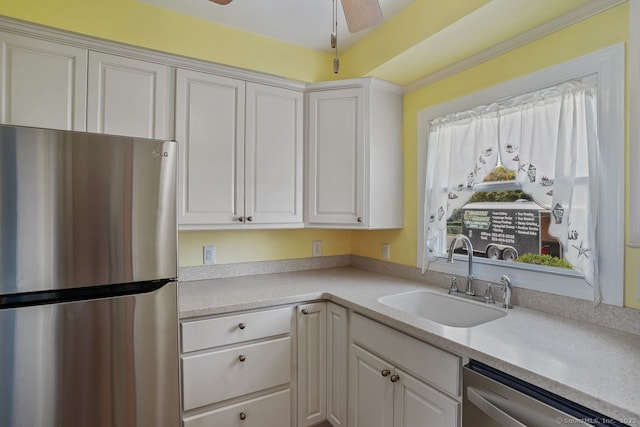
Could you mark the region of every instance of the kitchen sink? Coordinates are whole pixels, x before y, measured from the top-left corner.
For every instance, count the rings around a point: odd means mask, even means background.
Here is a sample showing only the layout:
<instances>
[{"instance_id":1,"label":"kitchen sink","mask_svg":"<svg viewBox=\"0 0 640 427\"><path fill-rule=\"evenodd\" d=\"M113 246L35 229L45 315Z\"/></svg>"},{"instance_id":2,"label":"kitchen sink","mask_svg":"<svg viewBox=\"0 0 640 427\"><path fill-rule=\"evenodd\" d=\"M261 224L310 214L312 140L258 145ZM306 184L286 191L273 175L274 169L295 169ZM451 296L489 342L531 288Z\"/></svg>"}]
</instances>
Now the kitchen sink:
<instances>
[{"instance_id":1,"label":"kitchen sink","mask_svg":"<svg viewBox=\"0 0 640 427\"><path fill-rule=\"evenodd\" d=\"M451 296L429 291L415 291L387 296L379 298L379 302L394 308L446 326L466 328L483 324L501 318L507 315L506 311L483 303L463 299L459 297Z\"/></svg>"}]
</instances>

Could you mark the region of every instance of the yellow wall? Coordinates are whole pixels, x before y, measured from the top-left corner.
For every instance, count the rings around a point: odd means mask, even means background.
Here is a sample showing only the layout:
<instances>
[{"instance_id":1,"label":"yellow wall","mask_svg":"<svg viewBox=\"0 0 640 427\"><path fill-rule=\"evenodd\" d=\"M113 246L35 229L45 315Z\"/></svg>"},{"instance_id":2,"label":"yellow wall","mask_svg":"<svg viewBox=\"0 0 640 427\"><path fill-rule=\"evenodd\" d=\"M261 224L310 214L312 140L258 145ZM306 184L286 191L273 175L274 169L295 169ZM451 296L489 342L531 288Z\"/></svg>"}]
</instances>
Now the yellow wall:
<instances>
[{"instance_id":1,"label":"yellow wall","mask_svg":"<svg viewBox=\"0 0 640 427\"><path fill-rule=\"evenodd\" d=\"M181 232L179 237L180 255L180 266L203 264L203 245L216 245L216 262L220 264L287 259L312 257L312 240L322 240L322 256L350 254L352 245L351 232L342 230L294 229L290 230L219 231L203 232Z\"/></svg>"},{"instance_id":2,"label":"yellow wall","mask_svg":"<svg viewBox=\"0 0 640 427\"><path fill-rule=\"evenodd\" d=\"M331 71L331 55L300 47L215 24L190 16L180 14L134 0L0 0L0 14L5 16L91 36L175 54L263 72L303 81L325 80L333 75Z\"/></svg>"},{"instance_id":3,"label":"yellow wall","mask_svg":"<svg viewBox=\"0 0 640 427\"><path fill-rule=\"evenodd\" d=\"M415 266L417 254L417 207L416 203L418 179L417 172L417 111L450 100L585 54L613 44L628 41L628 4L622 5L513 51L425 87L405 94L404 107L405 229L398 231L353 232L353 254L374 258L381 258L380 248L382 243L387 242L391 243L391 260L403 264ZM637 276L640 269L640 251L625 248L625 306L640 308L640 303L636 294ZM628 172L626 178L627 188L630 187ZM628 137L626 144L628 153Z\"/></svg>"}]
</instances>

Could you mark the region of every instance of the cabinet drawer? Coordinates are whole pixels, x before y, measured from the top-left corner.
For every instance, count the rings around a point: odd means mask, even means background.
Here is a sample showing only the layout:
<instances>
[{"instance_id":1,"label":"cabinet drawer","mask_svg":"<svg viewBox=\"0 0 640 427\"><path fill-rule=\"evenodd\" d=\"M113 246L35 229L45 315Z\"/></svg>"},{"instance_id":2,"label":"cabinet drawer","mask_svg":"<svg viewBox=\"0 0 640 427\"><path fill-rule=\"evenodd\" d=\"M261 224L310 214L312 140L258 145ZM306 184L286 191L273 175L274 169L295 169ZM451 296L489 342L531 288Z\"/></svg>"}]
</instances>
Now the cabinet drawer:
<instances>
[{"instance_id":1,"label":"cabinet drawer","mask_svg":"<svg viewBox=\"0 0 640 427\"><path fill-rule=\"evenodd\" d=\"M235 427L290 427L291 411L291 395L290 388L263 396L220 408L212 411L184 418L183 427L210 427L214 426ZM241 414L244 414L244 419L241 418Z\"/></svg>"},{"instance_id":2,"label":"cabinet drawer","mask_svg":"<svg viewBox=\"0 0 640 427\"><path fill-rule=\"evenodd\" d=\"M181 322L182 342L182 352L187 352L227 345L260 338L290 333L292 318L292 308L288 307L279 309L237 314L203 320Z\"/></svg>"},{"instance_id":3,"label":"cabinet drawer","mask_svg":"<svg viewBox=\"0 0 640 427\"><path fill-rule=\"evenodd\" d=\"M350 338L400 366L452 396L460 396L460 379L461 363L460 358L381 324L354 313L351 318L350 325Z\"/></svg>"},{"instance_id":4,"label":"cabinet drawer","mask_svg":"<svg viewBox=\"0 0 640 427\"><path fill-rule=\"evenodd\" d=\"M290 382L291 372L291 337L285 337L264 342L236 347L223 350L187 356L183 356L182 361L184 390L183 395L184 411L205 405Z\"/></svg>"}]
</instances>

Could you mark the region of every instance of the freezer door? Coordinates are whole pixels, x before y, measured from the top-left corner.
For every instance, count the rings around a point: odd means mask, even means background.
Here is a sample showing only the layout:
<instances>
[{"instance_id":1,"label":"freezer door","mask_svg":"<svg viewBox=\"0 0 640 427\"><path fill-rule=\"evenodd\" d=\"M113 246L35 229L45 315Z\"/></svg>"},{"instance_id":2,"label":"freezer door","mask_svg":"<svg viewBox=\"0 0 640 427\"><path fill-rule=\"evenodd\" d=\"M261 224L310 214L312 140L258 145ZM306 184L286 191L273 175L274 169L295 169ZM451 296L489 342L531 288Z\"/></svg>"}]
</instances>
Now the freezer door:
<instances>
[{"instance_id":1,"label":"freezer door","mask_svg":"<svg viewBox=\"0 0 640 427\"><path fill-rule=\"evenodd\" d=\"M0 310L0 424L4 427L43 426L59 427L82 426L93 427L174 427L179 425L179 403L177 285L173 281L154 292L120 297L60 304L53 304Z\"/></svg>"},{"instance_id":2,"label":"freezer door","mask_svg":"<svg viewBox=\"0 0 640 427\"><path fill-rule=\"evenodd\" d=\"M175 195L176 160L177 152L175 142L20 127L0 126L0 265L0 295L172 278L177 277L177 235Z\"/></svg>"}]
</instances>

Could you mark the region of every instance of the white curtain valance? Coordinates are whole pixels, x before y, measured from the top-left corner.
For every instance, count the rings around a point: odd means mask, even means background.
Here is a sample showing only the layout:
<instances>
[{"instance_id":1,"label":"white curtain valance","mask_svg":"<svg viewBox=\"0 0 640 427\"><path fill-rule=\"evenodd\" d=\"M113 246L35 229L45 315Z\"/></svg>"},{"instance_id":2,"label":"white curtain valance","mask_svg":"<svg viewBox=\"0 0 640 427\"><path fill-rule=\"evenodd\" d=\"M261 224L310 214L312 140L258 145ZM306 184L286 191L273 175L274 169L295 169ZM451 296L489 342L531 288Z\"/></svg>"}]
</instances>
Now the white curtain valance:
<instances>
[{"instance_id":1,"label":"white curtain valance","mask_svg":"<svg viewBox=\"0 0 640 427\"><path fill-rule=\"evenodd\" d=\"M425 233L423 271L438 257L446 246L446 222L453 212L466 204L473 194L473 185L482 182L485 176L499 164L516 173L516 178L523 190L539 204L551 210L552 219L549 232L561 242L565 259L584 273L586 282L594 288L594 302L599 303L601 299L599 290L595 233L598 217L598 150L596 100L597 81L594 75L550 87L430 120L425 195Z\"/></svg>"}]
</instances>

